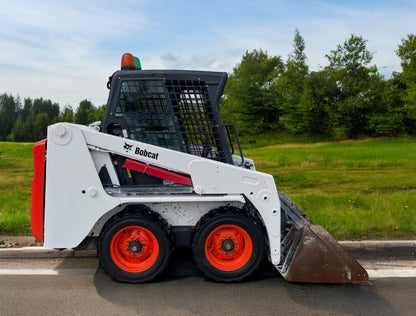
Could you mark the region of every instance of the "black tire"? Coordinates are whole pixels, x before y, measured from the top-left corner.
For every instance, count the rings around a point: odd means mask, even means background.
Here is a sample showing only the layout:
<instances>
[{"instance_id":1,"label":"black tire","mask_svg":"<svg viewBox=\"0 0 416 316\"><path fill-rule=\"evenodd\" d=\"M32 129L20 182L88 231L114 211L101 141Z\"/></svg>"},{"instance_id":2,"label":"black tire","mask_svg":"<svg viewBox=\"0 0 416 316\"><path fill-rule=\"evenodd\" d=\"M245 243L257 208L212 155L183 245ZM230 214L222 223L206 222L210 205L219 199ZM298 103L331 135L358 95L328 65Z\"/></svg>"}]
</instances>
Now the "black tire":
<instances>
[{"instance_id":1,"label":"black tire","mask_svg":"<svg viewBox=\"0 0 416 316\"><path fill-rule=\"evenodd\" d=\"M98 240L97 250L101 265L108 274L115 280L120 282L135 283L141 283L153 280L165 270L169 263L172 251L171 241L168 234L166 222L162 220L159 216L148 211L133 212L127 212L116 216L106 224Z\"/></svg>"},{"instance_id":2,"label":"black tire","mask_svg":"<svg viewBox=\"0 0 416 316\"><path fill-rule=\"evenodd\" d=\"M192 247L193 254L193 258L197 266L207 278L219 282L234 282L243 280L252 274L258 267L264 257L265 249L265 245L263 231L262 227L255 218L241 213L235 210L223 210L219 209L204 216L197 225Z\"/></svg>"}]
</instances>

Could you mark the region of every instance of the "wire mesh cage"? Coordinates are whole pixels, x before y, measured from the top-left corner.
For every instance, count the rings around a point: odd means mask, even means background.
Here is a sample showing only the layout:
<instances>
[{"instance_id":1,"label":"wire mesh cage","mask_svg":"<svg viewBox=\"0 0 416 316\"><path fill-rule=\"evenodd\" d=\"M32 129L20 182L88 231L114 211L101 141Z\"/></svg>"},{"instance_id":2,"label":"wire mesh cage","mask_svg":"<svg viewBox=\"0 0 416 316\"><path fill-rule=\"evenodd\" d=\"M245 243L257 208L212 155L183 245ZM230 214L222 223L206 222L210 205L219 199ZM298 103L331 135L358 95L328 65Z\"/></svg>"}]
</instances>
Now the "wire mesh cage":
<instances>
[{"instance_id":1,"label":"wire mesh cage","mask_svg":"<svg viewBox=\"0 0 416 316\"><path fill-rule=\"evenodd\" d=\"M192 78L181 78L180 74L148 78L125 78L120 80L118 96L114 113L115 118L124 120L129 138L202 157L227 162L231 159L223 124L219 114L218 99L222 91L221 76L209 76L209 82L201 77L200 73Z\"/></svg>"}]
</instances>

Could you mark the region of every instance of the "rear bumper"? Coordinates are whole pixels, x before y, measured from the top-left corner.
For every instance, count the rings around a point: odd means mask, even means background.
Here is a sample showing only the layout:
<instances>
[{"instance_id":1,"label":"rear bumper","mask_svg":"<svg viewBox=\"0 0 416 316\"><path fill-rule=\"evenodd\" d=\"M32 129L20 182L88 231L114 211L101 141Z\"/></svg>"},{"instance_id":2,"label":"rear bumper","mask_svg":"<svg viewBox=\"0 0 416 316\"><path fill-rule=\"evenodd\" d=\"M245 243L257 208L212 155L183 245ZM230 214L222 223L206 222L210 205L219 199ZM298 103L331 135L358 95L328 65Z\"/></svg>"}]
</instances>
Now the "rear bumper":
<instances>
[{"instance_id":1,"label":"rear bumper","mask_svg":"<svg viewBox=\"0 0 416 316\"><path fill-rule=\"evenodd\" d=\"M45 179L46 143L46 139L38 142L33 146L34 174L34 178L32 179L31 190L31 227L33 236L39 241L43 242L44 220L44 197Z\"/></svg>"}]
</instances>

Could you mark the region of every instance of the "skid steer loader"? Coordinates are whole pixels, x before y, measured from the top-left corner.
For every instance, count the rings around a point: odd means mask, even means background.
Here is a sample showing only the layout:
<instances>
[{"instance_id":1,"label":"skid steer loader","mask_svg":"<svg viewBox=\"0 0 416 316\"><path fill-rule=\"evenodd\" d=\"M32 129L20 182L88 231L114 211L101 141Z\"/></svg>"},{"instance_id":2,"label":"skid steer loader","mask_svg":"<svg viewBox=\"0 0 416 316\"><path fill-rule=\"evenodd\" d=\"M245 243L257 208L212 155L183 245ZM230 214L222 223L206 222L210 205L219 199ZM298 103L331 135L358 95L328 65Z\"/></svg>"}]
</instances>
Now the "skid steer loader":
<instances>
[{"instance_id":1,"label":"skid steer loader","mask_svg":"<svg viewBox=\"0 0 416 316\"><path fill-rule=\"evenodd\" d=\"M100 123L84 126L67 123L59 123L49 126L47 138L34 145L34 178L32 182L31 222L33 235L48 248L74 248L93 240L101 265L112 278L118 281L136 283L147 282L161 275L169 263L174 247L191 247L196 266L211 280L222 282L240 281L252 274L266 256L286 280L296 282L368 284L368 273L336 241L325 229L316 225L283 193L277 191L273 177L255 170L254 162L243 155L235 128L222 122L218 105L227 77L227 73L200 71L166 70L142 70L136 58L127 52L122 58L121 69L112 75L107 85L110 90L105 115Z\"/></svg>"}]
</instances>

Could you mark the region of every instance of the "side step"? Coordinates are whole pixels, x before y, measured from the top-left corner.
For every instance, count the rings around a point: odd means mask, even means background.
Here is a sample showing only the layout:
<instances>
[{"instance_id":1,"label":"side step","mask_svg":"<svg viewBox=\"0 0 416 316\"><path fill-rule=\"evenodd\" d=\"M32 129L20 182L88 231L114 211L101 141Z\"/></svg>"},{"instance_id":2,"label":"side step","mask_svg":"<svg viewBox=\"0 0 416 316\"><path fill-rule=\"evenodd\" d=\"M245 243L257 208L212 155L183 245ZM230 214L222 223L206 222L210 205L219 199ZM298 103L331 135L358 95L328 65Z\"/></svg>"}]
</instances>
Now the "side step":
<instances>
[{"instance_id":1,"label":"side step","mask_svg":"<svg viewBox=\"0 0 416 316\"><path fill-rule=\"evenodd\" d=\"M283 192L279 192L279 197L281 202L282 218L282 239L281 243L282 255L281 262L278 267L279 271L286 280L294 282L311 283L345 283L363 285L369 285L368 275L366 271L351 255L347 253L337 241L321 226L315 225L297 205Z\"/></svg>"}]
</instances>

